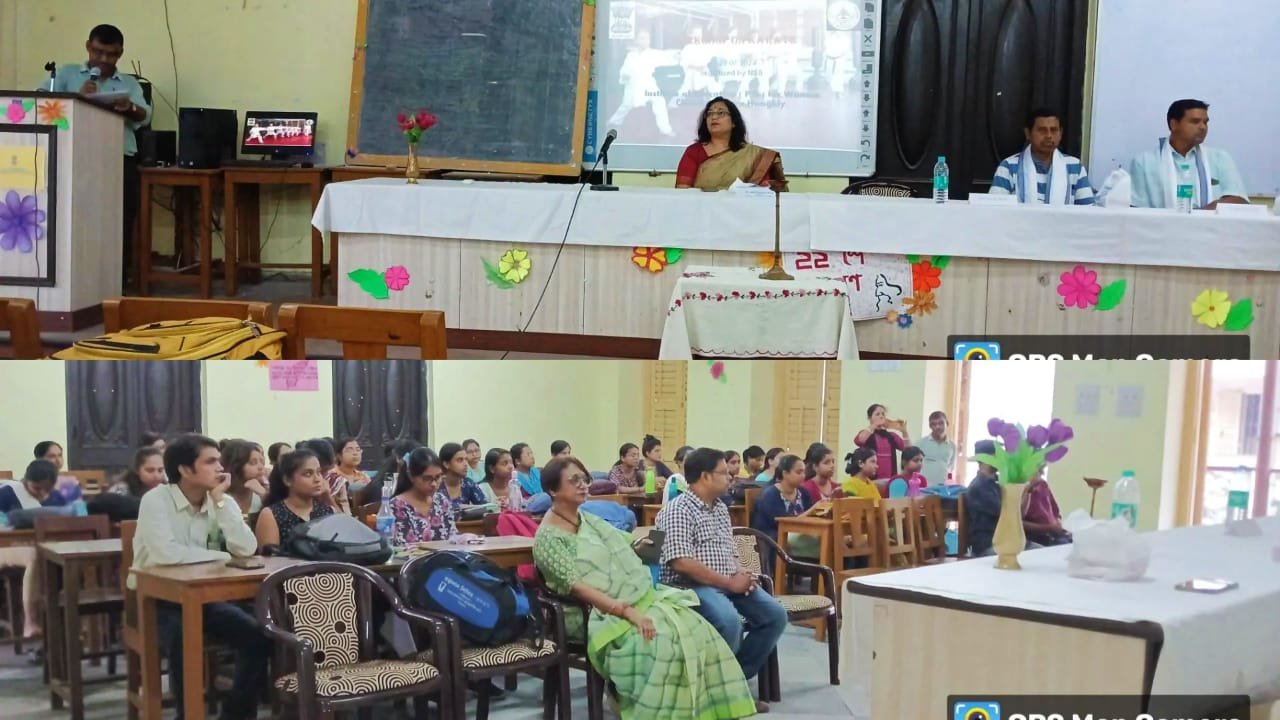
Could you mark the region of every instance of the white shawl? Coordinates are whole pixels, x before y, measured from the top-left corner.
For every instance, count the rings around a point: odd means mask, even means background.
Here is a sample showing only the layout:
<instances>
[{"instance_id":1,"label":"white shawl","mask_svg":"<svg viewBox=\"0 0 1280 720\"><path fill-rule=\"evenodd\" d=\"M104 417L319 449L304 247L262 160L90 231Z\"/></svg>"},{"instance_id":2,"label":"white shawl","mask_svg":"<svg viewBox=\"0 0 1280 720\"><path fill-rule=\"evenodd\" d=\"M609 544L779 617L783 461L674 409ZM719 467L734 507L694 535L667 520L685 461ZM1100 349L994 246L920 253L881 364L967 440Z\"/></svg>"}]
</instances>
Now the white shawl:
<instances>
[{"instance_id":1,"label":"white shawl","mask_svg":"<svg viewBox=\"0 0 1280 720\"><path fill-rule=\"evenodd\" d=\"M1061 152L1055 149L1047 177L1046 196L1045 204L1052 205L1072 204L1072 196L1065 159ZM1037 192L1038 171L1036 167L1030 145L1026 145L1022 154L1019 165L1017 193L1019 204L1035 204L1040 202Z\"/></svg>"},{"instance_id":2,"label":"white shawl","mask_svg":"<svg viewBox=\"0 0 1280 720\"><path fill-rule=\"evenodd\" d=\"M1212 173L1206 147L1202 144L1193 149L1195 160L1194 167L1198 176L1198 182L1193 183L1193 208L1200 208L1213 202L1212 187ZM1172 147L1166 136L1159 139L1159 150L1161 158L1161 168L1164 177L1166 208L1177 208L1177 187L1179 182L1178 163L1174 160Z\"/></svg>"}]
</instances>

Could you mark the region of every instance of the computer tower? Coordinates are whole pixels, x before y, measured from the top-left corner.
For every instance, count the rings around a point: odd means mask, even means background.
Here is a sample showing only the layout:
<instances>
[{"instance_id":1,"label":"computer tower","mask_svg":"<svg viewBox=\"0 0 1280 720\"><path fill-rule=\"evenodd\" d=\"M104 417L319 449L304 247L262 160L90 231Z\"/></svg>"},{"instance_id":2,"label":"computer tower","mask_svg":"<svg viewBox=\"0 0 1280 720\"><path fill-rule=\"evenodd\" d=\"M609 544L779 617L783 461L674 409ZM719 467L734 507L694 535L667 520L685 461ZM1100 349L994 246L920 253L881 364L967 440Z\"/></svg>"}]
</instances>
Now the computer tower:
<instances>
[{"instance_id":1,"label":"computer tower","mask_svg":"<svg viewBox=\"0 0 1280 720\"><path fill-rule=\"evenodd\" d=\"M194 169L210 169L220 167L224 161L234 160L239 139L237 115L235 110L202 108L179 108L178 121L178 165L183 168Z\"/></svg>"},{"instance_id":2,"label":"computer tower","mask_svg":"<svg viewBox=\"0 0 1280 720\"><path fill-rule=\"evenodd\" d=\"M138 150L137 155L140 165L147 167L164 167L171 166L176 163L177 143L177 133L173 131L160 131L142 128L135 132Z\"/></svg>"}]
</instances>

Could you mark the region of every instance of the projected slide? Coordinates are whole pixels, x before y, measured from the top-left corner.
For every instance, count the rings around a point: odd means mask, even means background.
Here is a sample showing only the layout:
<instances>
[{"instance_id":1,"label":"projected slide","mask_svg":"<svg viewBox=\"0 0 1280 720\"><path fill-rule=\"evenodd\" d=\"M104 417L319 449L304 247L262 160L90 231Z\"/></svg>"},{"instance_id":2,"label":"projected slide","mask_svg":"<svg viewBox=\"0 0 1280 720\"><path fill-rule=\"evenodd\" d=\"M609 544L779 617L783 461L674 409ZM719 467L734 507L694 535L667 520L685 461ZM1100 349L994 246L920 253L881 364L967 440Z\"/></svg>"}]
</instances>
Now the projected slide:
<instances>
[{"instance_id":1,"label":"projected slide","mask_svg":"<svg viewBox=\"0 0 1280 720\"><path fill-rule=\"evenodd\" d=\"M616 128L620 134L609 159L612 169L673 171L685 146L695 140L699 113L710 99L722 95L737 104L743 114L751 141L782 151L788 174L867 175L874 173L880 15L880 0L600 0L597 24L597 86L600 92L600 133Z\"/></svg>"}]
</instances>

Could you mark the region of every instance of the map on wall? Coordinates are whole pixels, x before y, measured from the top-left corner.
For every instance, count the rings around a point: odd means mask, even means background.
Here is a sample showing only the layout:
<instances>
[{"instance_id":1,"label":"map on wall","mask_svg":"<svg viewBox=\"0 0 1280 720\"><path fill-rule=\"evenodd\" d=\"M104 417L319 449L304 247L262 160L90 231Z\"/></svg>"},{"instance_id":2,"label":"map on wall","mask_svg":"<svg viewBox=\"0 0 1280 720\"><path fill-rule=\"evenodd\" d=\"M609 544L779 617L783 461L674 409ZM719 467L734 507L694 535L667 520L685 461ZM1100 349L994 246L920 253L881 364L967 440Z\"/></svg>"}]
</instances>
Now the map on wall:
<instances>
[{"instance_id":1,"label":"map on wall","mask_svg":"<svg viewBox=\"0 0 1280 720\"><path fill-rule=\"evenodd\" d=\"M55 274L56 160L56 125L0 123L0 285L53 286ZM21 106L23 99L0 99L0 104Z\"/></svg>"}]
</instances>

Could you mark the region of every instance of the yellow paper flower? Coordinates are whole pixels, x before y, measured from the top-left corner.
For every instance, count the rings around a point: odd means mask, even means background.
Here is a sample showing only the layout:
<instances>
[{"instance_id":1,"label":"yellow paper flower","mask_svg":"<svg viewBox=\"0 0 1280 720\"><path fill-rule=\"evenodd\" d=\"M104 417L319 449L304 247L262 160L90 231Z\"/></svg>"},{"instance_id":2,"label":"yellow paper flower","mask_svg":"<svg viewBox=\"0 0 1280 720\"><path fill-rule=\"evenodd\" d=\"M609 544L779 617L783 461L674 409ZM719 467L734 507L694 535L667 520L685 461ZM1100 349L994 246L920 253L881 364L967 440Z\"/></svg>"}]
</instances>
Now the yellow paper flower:
<instances>
[{"instance_id":1,"label":"yellow paper flower","mask_svg":"<svg viewBox=\"0 0 1280 720\"><path fill-rule=\"evenodd\" d=\"M914 316L925 315L929 314L937 309L937 305L934 293L931 291L917 292L913 297L907 298L904 302L908 314Z\"/></svg>"},{"instance_id":2,"label":"yellow paper flower","mask_svg":"<svg viewBox=\"0 0 1280 720\"><path fill-rule=\"evenodd\" d=\"M1210 328L1217 328L1225 322L1231 307L1227 292L1213 289L1208 289L1199 294L1191 304L1191 312L1198 322Z\"/></svg>"},{"instance_id":3,"label":"yellow paper flower","mask_svg":"<svg viewBox=\"0 0 1280 720\"><path fill-rule=\"evenodd\" d=\"M527 278L531 270L531 260L527 251L517 248L513 248L502 255L498 264L498 269L503 278L514 284L518 284Z\"/></svg>"},{"instance_id":4,"label":"yellow paper flower","mask_svg":"<svg viewBox=\"0 0 1280 720\"><path fill-rule=\"evenodd\" d=\"M896 323L898 319L899 315L898 311L894 310L887 311L885 318L886 322L892 323Z\"/></svg>"}]
</instances>

